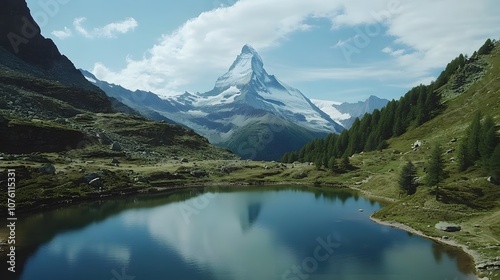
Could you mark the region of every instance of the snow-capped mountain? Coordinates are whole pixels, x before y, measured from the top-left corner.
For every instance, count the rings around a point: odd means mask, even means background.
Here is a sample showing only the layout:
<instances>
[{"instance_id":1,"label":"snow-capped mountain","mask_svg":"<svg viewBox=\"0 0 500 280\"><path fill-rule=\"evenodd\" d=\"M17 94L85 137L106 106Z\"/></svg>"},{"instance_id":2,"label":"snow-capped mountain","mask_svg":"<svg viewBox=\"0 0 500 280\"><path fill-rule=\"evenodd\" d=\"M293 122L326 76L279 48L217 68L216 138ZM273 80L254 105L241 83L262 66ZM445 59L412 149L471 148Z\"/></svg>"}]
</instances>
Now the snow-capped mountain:
<instances>
[{"instance_id":1,"label":"snow-capped mountain","mask_svg":"<svg viewBox=\"0 0 500 280\"><path fill-rule=\"evenodd\" d=\"M329 115L332 119L341 124L345 120L351 118L351 115L348 113L343 113L338 110L335 106L341 105L342 103L334 101L325 100L311 99L311 102L324 112Z\"/></svg>"},{"instance_id":2,"label":"snow-capped mountain","mask_svg":"<svg viewBox=\"0 0 500 280\"><path fill-rule=\"evenodd\" d=\"M247 106L257 110L263 110L272 113L277 116L293 122L310 130L327 133L342 131L341 127L315 105L298 90L287 85L280 81L273 75L269 75L264 68L262 59L256 51L250 45L245 45L239 55L226 73L218 78L213 89L208 92L196 95L191 95L191 105L204 111L213 111L213 108L221 109L226 108L232 108L235 106ZM174 98L178 102L182 102L178 98ZM185 94L181 100L186 100Z\"/></svg>"},{"instance_id":3,"label":"snow-capped mountain","mask_svg":"<svg viewBox=\"0 0 500 280\"><path fill-rule=\"evenodd\" d=\"M92 75L85 71L81 71L88 79L109 94L138 111L158 114L177 123L190 127L198 133L208 138L211 143L228 148L237 154L245 158L262 159L277 159L285 152L297 149L314 138L321 137L329 133L338 133L344 129L327 114L321 110L298 90L285 84L266 72L262 59L255 49L246 44L227 72L218 78L212 90L204 93L187 93L167 99L161 99L149 92L131 91L125 92L118 86L99 81Z\"/></svg>"},{"instance_id":4,"label":"snow-capped mountain","mask_svg":"<svg viewBox=\"0 0 500 280\"><path fill-rule=\"evenodd\" d=\"M315 99L311 100L316 106L329 115L332 119L341 124L346 128L350 128L355 119L363 117L367 113L371 113L377 109L381 109L386 106L389 100L385 99L382 99L372 95L364 101L360 101L356 103L346 103L348 102L341 103L332 101L320 100Z\"/></svg>"}]
</instances>

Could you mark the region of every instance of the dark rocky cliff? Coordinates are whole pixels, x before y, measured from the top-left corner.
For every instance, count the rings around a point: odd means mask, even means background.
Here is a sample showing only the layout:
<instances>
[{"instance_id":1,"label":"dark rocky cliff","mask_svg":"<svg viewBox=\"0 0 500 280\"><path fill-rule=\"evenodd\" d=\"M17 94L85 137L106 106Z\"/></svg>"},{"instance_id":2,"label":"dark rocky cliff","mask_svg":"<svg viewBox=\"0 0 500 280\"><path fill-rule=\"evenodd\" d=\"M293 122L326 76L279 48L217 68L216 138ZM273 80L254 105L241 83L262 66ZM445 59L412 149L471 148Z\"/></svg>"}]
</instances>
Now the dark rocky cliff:
<instances>
[{"instance_id":1,"label":"dark rocky cliff","mask_svg":"<svg viewBox=\"0 0 500 280\"><path fill-rule=\"evenodd\" d=\"M68 58L60 53L53 41L42 36L40 28L33 18L25 0L0 0L0 86L7 87L18 92L19 96L23 95L21 90L27 90L35 94L42 95L62 101L78 109L95 112L112 112L112 105L106 95L99 89L87 81Z\"/></svg>"}]
</instances>

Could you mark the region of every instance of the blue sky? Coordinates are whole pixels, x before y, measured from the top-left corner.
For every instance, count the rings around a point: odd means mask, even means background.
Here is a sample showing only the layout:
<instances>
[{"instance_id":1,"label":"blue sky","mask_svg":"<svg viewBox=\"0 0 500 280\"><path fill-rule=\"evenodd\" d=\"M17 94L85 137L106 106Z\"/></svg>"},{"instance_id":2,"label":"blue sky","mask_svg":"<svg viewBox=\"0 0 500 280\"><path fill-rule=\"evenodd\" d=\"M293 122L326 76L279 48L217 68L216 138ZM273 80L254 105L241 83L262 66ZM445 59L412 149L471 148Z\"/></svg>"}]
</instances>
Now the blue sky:
<instances>
[{"instance_id":1,"label":"blue sky","mask_svg":"<svg viewBox=\"0 0 500 280\"><path fill-rule=\"evenodd\" d=\"M98 78L132 89L150 90L160 95L167 96L188 92L204 92L212 89L216 79L226 72L244 44L251 44L263 58L267 72L275 75L282 81L302 91L309 98L346 102L364 100L370 95L396 100L413 86L434 80L450 60L462 53L470 55L482 45L487 38L500 39L500 1L492 0L463 1L447 0L348 0L186 0L180 1L134 0L26 0L34 17L41 27L43 35L53 39L62 53L68 56L76 66L93 72Z\"/></svg>"}]
</instances>

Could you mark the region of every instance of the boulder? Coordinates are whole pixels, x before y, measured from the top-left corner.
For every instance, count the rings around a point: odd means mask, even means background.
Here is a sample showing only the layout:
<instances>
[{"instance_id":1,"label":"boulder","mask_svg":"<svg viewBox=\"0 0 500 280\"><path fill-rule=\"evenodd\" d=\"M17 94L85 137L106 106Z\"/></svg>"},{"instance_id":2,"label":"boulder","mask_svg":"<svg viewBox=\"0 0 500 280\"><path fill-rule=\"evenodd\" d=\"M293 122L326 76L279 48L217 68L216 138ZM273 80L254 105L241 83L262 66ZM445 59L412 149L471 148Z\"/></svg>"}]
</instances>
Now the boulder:
<instances>
[{"instance_id":1,"label":"boulder","mask_svg":"<svg viewBox=\"0 0 500 280\"><path fill-rule=\"evenodd\" d=\"M90 173L84 176L84 178L85 182L89 185L93 187L99 188L103 186L104 184L103 180L102 179L99 174L95 173Z\"/></svg>"},{"instance_id":2,"label":"boulder","mask_svg":"<svg viewBox=\"0 0 500 280\"><path fill-rule=\"evenodd\" d=\"M113 141L104 133L97 133L97 136L100 144L105 145L109 145L113 143Z\"/></svg>"},{"instance_id":3,"label":"boulder","mask_svg":"<svg viewBox=\"0 0 500 280\"><path fill-rule=\"evenodd\" d=\"M102 188L104 185L104 183L102 179L100 178L96 178L92 180L91 180L88 184L93 187L98 188Z\"/></svg>"},{"instance_id":4,"label":"boulder","mask_svg":"<svg viewBox=\"0 0 500 280\"><path fill-rule=\"evenodd\" d=\"M194 170L196 171L192 171L191 170L190 175L197 178L207 177L209 176L208 172L207 172L203 170Z\"/></svg>"},{"instance_id":5,"label":"boulder","mask_svg":"<svg viewBox=\"0 0 500 280\"><path fill-rule=\"evenodd\" d=\"M57 118L54 120L56 123L63 124L67 124L68 122L68 120L64 118Z\"/></svg>"},{"instance_id":6,"label":"boulder","mask_svg":"<svg viewBox=\"0 0 500 280\"><path fill-rule=\"evenodd\" d=\"M50 164L51 163L46 163L39 168L39 172L46 175L54 175L56 173L56 169L55 169L54 165Z\"/></svg>"},{"instance_id":7,"label":"boulder","mask_svg":"<svg viewBox=\"0 0 500 280\"><path fill-rule=\"evenodd\" d=\"M461 226L459 225L446 222L441 221L435 225L435 228L443 231L450 232L454 232L459 231L461 230Z\"/></svg>"},{"instance_id":8,"label":"boulder","mask_svg":"<svg viewBox=\"0 0 500 280\"><path fill-rule=\"evenodd\" d=\"M415 150L422 146L422 142L419 140L418 140L414 142L411 147L414 151Z\"/></svg>"},{"instance_id":9,"label":"boulder","mask_svg":"<svg viewBox=\"0 0 500 280\"><path fill-rule=\"evenodd\" d=\"M110 147L111 150L116 151L122 151L123 149L123 148L120 143L116 142L113 142Z\"/></svg>"}]
</instances>

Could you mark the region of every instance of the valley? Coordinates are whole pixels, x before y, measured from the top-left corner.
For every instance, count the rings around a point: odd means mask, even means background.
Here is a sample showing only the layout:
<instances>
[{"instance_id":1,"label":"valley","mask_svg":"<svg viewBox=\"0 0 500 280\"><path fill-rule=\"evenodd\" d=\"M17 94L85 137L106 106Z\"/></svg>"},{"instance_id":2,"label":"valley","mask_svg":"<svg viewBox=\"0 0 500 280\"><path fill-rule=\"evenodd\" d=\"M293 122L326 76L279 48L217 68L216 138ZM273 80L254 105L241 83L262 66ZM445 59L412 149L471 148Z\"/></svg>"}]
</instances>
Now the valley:
<instances>
[{"instance_id":1,"label":"valley","mask_svg":"<svg viewBox=\"0 0 500 280\"><path fill-rule=\"evenodd\" d=\"M251 45L244 45L228 71L217 79L212 90L202 93L188 93L163 99L152 92L128 89L99 79L90 72L76 68L70 60L59 52L54 42L38 33L26 43L12 50L12 42L4 40L10 32L21 32L26 20L39 29L24 1L9 0L1 3L0 54L0 184L5 187L15 172L16 211L20 218L90 202L99 204L122 198L161 194L175 194L179 191L194 190L202 194L216 187L231 187L236 190L303 186L316 195L338 190L349 190L385 205L369 216L374 221L462 249L474 259L475 274L483 279L500 280L500 195L498 157L500 121L500 42L488 40L472 57L460 55L446 67L435 82L415 87L399 100L390 101L373 96L357 103L342 103L308 98L299 90L288 85L266 72L262 58ZM436 183L427 183L437 145L440 168ZM415 167L411 176L412 191L401 185L404 170L409 161ZM8 227L0 229L0 260L4 261ZM461 226L459 231L451 232L434 227L443 221ZM0 208L8 209L9 192L1 192ZM0 218L6 219L9 212L1 210ZM256 205L250 204L249 220ZM251 227L245 224L242 232Z\"/></svg>"}]
</instances>

